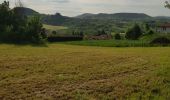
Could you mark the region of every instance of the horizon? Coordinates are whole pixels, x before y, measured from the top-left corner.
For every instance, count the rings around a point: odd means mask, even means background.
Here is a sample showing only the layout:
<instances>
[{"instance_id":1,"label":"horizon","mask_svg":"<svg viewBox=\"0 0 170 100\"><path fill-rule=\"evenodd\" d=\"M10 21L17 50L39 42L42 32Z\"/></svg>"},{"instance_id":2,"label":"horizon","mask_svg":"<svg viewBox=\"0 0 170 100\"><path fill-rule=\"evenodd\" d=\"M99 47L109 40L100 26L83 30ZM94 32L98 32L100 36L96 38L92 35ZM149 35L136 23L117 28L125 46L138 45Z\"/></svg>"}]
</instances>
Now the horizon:
<instances>
[{"instance_id":1,"label":"horizon","mask_svg":"<svg viewBox=\"0 0 170 100\"><path fill-rule=\"evenodd\" d=\"M92 0L94 1L86 0L87 1L79 0L35 0L21 0L24 6L24 7L33 9L34 10L40 13L45 14L51 14L60 13L65 16L73 17L86 13L96 14L103 13L111 14L118 13L142 13L146 14L150 16L170 16L170 10L164 7L164 4L166 0L149 0L151 1L143 0L118 0L120 1L114 0L104 0L106 1L98 0ZM18 0L6 0L10 2L10 6L12 9L15 5L15 2ZM0 4L1 3L5 0L0 0ZM47 6L49 7L46 7Z\"/></svg>"}]
</instances>

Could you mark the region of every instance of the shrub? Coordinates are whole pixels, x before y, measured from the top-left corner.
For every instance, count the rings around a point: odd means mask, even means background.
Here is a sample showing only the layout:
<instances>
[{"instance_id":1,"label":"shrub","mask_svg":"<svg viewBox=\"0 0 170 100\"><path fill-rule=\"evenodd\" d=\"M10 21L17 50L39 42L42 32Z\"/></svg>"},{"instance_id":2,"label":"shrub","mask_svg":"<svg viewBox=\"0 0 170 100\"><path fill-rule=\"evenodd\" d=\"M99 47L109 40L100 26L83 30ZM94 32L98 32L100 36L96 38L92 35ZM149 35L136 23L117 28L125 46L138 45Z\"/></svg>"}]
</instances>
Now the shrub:
<instances>
[{"instance_id":1,"label":"shrub","mask_svg":"<svg viewBox=\"0 0 170 100\"><path fill-rule=\"evenodd\" d=\"M150 30L146 33L150 35L154 34L154 31L152 30Z\"/></svg>"},{"instance_id":2,"label":"shrub","mask_svg":"<svg viewBox=\"0 0 170 100\"><path fill-rule=\"evenodd\" d=\"M55 35L58 33L56 31L52 31L52 34Z\"/></svg>"},{"instance_id":3,"label":"shrub","mask_svg":"<svg viewBox=\"0 0 170 100\"><path fill-rule=\"evenodd\" d=\"M119 35L118 33L114 35L114 37L116 40L120 40L121 38L120 33Z\"/></svg>"},{"instance_id":4,"label":"shrub","mask_svg":"<svg viewBox=\"0 0 170 100\"><path fill-rule=\"evenodd\" d=\"M149 43L154 44L160 44L165 45L170 44L170 39L169 39L165 37L159 37L154 39Z\"/></svg>"},{"instance_id":5,"label":"shrub","mask_svg":"<svg viewBox=\"0 0 170 100\"><path fill-rule=\"evenodd\" d=\"M127 39L136 40L142 35L142 33L141 29L138 24L135 24L132 28L128 29L127 33L126 31L126 36L125 36Z\"/></svg>"}]
</instances>

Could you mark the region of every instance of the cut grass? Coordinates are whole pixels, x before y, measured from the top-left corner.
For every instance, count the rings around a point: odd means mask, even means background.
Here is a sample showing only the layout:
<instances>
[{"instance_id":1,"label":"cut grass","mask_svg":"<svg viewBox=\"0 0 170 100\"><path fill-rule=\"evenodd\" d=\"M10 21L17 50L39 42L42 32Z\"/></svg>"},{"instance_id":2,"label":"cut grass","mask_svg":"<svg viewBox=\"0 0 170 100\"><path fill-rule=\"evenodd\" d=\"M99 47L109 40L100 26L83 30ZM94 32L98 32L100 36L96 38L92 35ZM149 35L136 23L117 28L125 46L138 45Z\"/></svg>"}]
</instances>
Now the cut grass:
<instances>
[{"instance_id":1,"label":"cut grass","mask_svg":"<svg viewBox=\"0 0 170 100\"><path fill-rule=\"evenodd\" d=\"M127 99L144 99L149 100L147 99L169 100L170 98L170 47L131 48L115 48L99 47L77 46L58 44L51 44L47 47L18 46L12 45L0 44L0 99L43 99L55 99L66 100L71 99L76 100L86 100L93 99L100 100Z\"/></svg>"}]
</instances>

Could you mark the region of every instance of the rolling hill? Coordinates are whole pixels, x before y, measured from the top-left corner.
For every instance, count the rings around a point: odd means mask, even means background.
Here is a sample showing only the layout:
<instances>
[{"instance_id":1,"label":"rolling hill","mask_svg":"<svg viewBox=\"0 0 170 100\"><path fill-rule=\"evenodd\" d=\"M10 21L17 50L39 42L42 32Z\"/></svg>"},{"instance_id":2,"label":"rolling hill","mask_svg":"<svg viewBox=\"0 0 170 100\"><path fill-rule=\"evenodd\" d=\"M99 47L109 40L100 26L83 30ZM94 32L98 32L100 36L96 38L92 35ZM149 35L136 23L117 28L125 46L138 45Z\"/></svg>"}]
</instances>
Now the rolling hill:
<instances>
[{"instance_id":1,"label":"rolling hill","mask_svg":"<svg viewBox=\"0 0 170 100\"><path fill-rule=\"evenodd\" d=\"M57 26L61 25L70 26L78 25L82 26L83 25L91 22L98 23L98 22L103 23L106 21L107 22L112 22L114 20L118 22L122 21L137 21L154 20L169 21L170 19L169 17L160 16L156 17L153 17L143 13L119 13L111 14L103 13L95 14L87 13L74 17L72 17L64 16L59 13L48 15L50 14L41 14L36 11L29 8L19 7L13 9L18 9L23 13L28 16L35 15L40 15L42 20L43 24L55 25Z\"/></svg>"},{"instance_id":2,"label":"rolling hill","mask_svg":"<svg viewBox=\"0 0 170 100\"><path fill-rule=\"evenodd\" d=\"M102 13L96 14L92 14L87 13L77 16L76 17L76 18L85 19L128 19L126 20L131 19L131 20L134 19L147 19L152 18L152 17L143 13L122 13L108 14Z\"/></svg>"},{"instance_id":3,"label":"rolling hill","mask_svg":"<svg viewBox=\"0 0 170 100\"><path fill-rule=\"evenodd\" d=\"M59 13L54 14L56 15L41 15L42 17L42 21L44 24L55 25L61 25L66 22L71 20L71 18L66 16L63 16Z\"/></svg>"}]
</instances>

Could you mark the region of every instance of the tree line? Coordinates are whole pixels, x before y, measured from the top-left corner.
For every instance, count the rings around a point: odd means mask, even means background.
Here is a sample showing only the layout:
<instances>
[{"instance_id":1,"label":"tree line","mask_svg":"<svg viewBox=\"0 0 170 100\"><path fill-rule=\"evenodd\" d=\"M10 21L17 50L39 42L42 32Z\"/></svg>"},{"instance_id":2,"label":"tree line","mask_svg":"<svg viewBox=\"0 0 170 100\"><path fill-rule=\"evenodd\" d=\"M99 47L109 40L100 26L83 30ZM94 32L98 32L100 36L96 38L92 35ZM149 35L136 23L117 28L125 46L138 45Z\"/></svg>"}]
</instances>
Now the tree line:
<instances>
[{"instance_id":1,"label":"tree line","mask_svg":"<svg viewBox=\"0 0 170 100\"><path fill-rule=\"evenodd\" d=\"M44 43L44 42L46 39L45 29L43 29L43 26L40 20L40 17L38 16L31 16L29 17L25 15L23 11L18 8L20 7L14 7L12 10L9 6L9 2L8 1L4 1L1 5L0 3L0 42L20 43Z\"/></svg>"}]
</instances>

